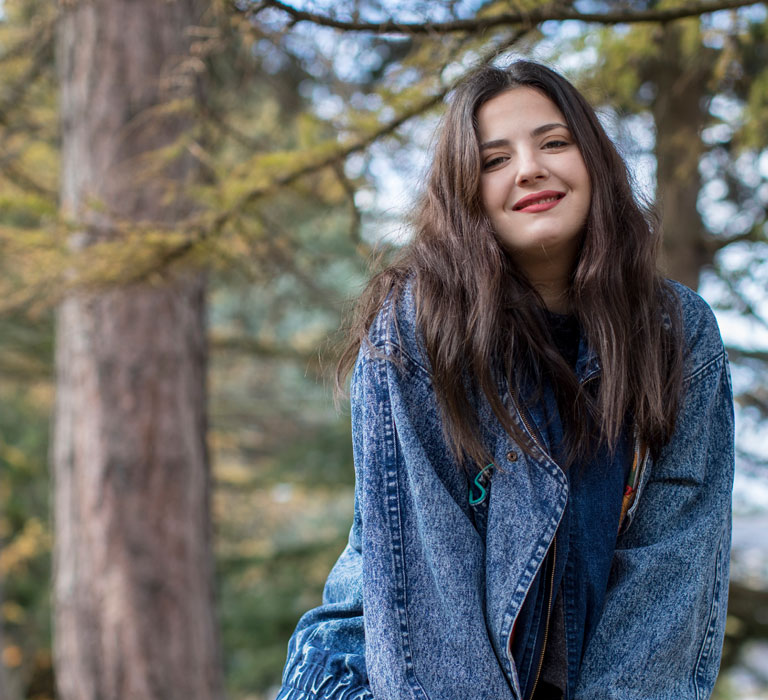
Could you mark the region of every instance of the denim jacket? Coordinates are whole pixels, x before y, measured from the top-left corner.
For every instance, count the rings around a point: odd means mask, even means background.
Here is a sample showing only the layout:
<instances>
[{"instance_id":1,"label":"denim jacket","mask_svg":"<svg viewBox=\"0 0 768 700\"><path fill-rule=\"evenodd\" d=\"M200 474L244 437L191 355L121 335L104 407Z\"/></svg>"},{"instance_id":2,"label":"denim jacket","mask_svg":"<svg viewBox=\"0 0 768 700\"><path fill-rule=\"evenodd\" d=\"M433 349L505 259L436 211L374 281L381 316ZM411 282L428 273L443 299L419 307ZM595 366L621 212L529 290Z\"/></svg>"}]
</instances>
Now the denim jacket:
<instances>
[{"instance_id":1,"label":"denim jacket","mask_svg":"<svg viewBox=\"0 0 768 700\"><path fill-rule=\"evenodd\" d=\"M290 640L279 700L524 700L510 642L514 624L546 558L569 503L569 479L543 448L528 456L506 433L486 407L480 417L495 459L481 529L469 500L470 486L444 439L427 360L415 323L414 301L408 289L398 302L388 299L370 330L370 345L362 348L354 371L351 393L356 484L354 517L348 544L328 577L321 606L304 614ZM727 360L713 314L705 302L688 288L672 283L681 301L685 339L685 392L673 436L656 461L646 457L635 465L632 507L623 509L620 533L602 525L594 528L601 547L610 542L598 598L600 607L589 632L569 630L564 639L569 654L567 700L699 700L710 696L718 672L726 615L731 527L731 493L733 474L733 404ZM581 353L581 377L600 371L596 357ZM531 427L511 401L512 414L527 433Z\"/></svg>"}]
</instances>

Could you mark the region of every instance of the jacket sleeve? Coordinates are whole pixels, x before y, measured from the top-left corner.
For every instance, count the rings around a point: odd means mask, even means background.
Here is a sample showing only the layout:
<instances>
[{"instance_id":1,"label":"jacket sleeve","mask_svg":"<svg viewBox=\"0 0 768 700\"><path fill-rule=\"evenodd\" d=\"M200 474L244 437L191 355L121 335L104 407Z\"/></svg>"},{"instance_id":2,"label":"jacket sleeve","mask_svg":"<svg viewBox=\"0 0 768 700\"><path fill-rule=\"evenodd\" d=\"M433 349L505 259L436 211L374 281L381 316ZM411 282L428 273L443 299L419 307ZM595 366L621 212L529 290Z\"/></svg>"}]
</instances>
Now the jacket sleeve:
<instances>
[{"instance_id":1,"label":"jacket sleeve","mask_svg":"<svg viewBox=\"0 0 768 700\"><path fill-rule=\"evenodd\" d=\"M368 682L364 652L365 647L362 602L362 557L360 549L360 525L356 507L355 521L350 532L349 542L330 573L325 586L322 605L306 613L300 620L289 642L287 659L277 700L373 700Z\"/></svg>"},{"instance_id":2,"label":"jacket sleeve","mask_svg":"<svg viewBox=\"0 0 768 700\"><path fill-rule=\"evenodd\" d=\"M704 362L686 379L684 397L673 437L656 462L647 466L634 519L619 537L613 559L606 602L597 630L587 645L574 698L581 700L698 700L710 697L719 669L726 616L731 535L731 494L734 464L732 391L726 356L720 344L719 353Z\"/></svg>"},{"instance_id":3,"label":"jacket sleeve","mask_svg":"<svg viewBox=\"0 0 768 700\"><path fill-rule=\"evenodd\" d=\"M306 613L300 620L289 642L287 659L282 680L282 686L276 700L372 700L366 665L363 602L361 476L360 472L363 448L362 430L353 425L356 479L354 516L348 543L329 575L324 589L322 605ZM364 405L354 406L364 388L362 353L356 366L352 384L353 422L376 420L374 415L367 415ZM368 425L369 430L375 430L375 426Z\"/></svg>"}]
</instances>

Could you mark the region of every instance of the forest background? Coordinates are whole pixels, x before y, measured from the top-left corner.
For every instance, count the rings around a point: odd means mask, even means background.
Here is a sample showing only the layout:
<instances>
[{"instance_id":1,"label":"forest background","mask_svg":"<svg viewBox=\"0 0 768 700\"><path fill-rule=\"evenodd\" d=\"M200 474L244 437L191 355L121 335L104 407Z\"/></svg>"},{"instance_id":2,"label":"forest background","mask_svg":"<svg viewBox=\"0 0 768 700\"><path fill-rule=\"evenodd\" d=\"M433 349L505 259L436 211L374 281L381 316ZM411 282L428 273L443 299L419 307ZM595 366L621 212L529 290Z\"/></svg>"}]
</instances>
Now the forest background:
<instances>
[{"instance_id":1,"label":"forest background","mask_svg":"<svg viewBox=\"0 0 768 700\"><path fill-rule=\"evenodd\" d=\"M719 698L768 698L768 558L761 533L768 524L768 453L762 438L768 413L768 241L766 237L768 178L768 14L764 3L708 0L619 2L511 0L344 0L337 2L159 0L4 0L0 25L0 699L269 698L275 693L291 631L301 613L319 602L325 575L344 545L351 519L353 476L348 409L333 406L329 376L347 302L408 236L407 210L422 180L437 119L453 83L478 63L529 55L563 70L587 94L635 173L638 191L660 204L665 234L663 263L668 275L698 289L717 311L733 366L738 432L734 575Z\"/></svg>"}]
</instances>

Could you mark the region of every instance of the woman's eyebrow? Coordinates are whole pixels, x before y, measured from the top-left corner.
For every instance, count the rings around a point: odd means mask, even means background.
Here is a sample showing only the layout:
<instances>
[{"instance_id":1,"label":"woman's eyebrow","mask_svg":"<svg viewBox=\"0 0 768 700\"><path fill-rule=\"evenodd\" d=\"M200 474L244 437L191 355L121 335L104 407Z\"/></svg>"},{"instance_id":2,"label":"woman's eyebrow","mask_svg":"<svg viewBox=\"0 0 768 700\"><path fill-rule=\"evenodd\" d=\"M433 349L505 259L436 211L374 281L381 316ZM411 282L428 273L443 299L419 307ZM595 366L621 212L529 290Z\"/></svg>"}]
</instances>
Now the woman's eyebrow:
<instances>
[{"instance_id":1,"label":"woman's eyebrow","mask_svg":"<svg viewBox=\"0 0 768 700\"><path fill-rule=\"evenodd\" d=\"M508 146L510 142L508 139L498 139L490 141L480 144L480 151L492 148L503 146Z\"/></svg>"},{"instance_id":2,"label":"woman's eyebrow","mask_svg":"<svg viewBox=\"0 0 768 700\"><path fill-rule=\"evenodd\" d=\"M560 128L570 131L568 125L561 123L548 123L537 127L531 131L531 136L535 137L552 130ZM480 144L480 151L497 147L509 146L510 143L508 139L497 139L489 141Z\"/></svg>"},{"instance_id":3,"label":"woman's eyebrow","mask_svg":"<svg viewBox=\"0 0 768 700\"><path fill-rule=\"evenodd\" d=\"M557 128L562 128L568 130L570 129L566 124L560 123L548 123L535 128L531 133L532 136L537 136Z\"/></svg>"}]
</instances>

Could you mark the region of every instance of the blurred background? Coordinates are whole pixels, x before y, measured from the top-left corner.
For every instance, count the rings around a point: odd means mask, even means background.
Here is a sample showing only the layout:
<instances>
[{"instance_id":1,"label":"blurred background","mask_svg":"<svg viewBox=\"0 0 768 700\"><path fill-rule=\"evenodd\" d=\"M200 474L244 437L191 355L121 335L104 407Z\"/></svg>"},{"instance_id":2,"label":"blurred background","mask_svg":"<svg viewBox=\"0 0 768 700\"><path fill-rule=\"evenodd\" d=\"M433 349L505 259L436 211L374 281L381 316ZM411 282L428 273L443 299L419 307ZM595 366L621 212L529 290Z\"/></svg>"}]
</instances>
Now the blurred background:
<instances>
[{"instance_id":1,"label":"blurred background","mask_svg":"<svg viewBox=\"0 0 768 700\"><path fill-rule=\"evenodd\" d=\"M352 514L353 476L348 406L333 404L332 373L345 310L371 272L408 239L408 211L420 189L441 107L454 82L477 63L528 55L561 70L586 93L632 168L638 195L658 202L663 213L665 271L700 292L716 311L732 363L738 429L734 540L728 628L716 698L768 698L768 228L768 15L765 4L727 0L656 1L421 0L231 0L59 0L3 0L0 11L0 699L179 698L265 700L276 693L289 637L300 614L319 603L324 579L346 540Z\"/></svg>"}]
</instances>

